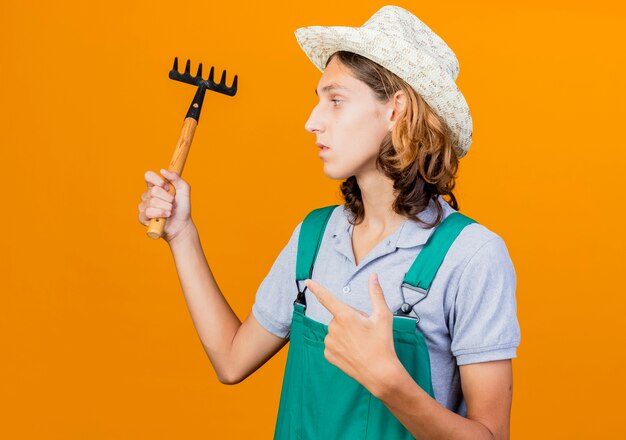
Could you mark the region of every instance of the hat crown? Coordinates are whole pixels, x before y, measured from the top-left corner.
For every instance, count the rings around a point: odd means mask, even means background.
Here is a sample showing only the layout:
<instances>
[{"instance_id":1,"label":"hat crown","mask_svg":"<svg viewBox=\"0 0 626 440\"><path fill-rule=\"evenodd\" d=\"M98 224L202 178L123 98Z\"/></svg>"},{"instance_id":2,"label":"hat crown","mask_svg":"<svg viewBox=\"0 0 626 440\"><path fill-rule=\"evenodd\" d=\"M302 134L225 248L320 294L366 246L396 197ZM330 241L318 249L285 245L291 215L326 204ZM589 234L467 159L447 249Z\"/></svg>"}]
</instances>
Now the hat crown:
<instances>
[{"instance_id":1,"label":"hat crown","mask_svg":"<svg viewBox=\"0 0 626 440\"><path fill-rule=\"evenodd\" d=\"M400 38L435 59L440 65L455 81L458 76L459 70L458 60L456 56L443 39L436 34L425 24L410 12L402 8L395 6L384 6L365 22L362 27L380 32L392 38Z\"/></svg>"}]
</instances>

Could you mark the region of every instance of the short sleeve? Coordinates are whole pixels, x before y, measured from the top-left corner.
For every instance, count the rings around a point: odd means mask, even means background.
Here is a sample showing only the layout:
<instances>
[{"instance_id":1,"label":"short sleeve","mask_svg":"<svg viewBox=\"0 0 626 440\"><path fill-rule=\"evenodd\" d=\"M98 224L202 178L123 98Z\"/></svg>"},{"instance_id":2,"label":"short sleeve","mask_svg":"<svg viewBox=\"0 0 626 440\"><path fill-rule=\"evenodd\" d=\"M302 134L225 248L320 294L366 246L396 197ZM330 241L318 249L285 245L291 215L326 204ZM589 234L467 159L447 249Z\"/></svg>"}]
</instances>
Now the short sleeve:
<instances>
[{"instance_id":1,"label":"short sleeve","mask_svg":"<svg viewBox=\"0 0 626 440\"><path fill-rule=\"evenodd\" d=\"M258 288L252 310L253 315L260 324L270 332L282 338L288 338L290 329L294 302L297 296L296 279L296 262L299 233L302 223L298 223L290 239L278 256L266 277Z\"/></svg>"},{"instance_id":2,"label":"short sleeve","mask_svg":"<svg viewBox=\"0 0 626 440\"><path fill-rule=\"evenodd\" d=\"M482 245L469 260L460 277L456 299L451 317L451 350L459 365L515 358L520 341L520 332L516 308L516 273L505 244L501 237L495 236Z\"/></svg>"}]
</instances>

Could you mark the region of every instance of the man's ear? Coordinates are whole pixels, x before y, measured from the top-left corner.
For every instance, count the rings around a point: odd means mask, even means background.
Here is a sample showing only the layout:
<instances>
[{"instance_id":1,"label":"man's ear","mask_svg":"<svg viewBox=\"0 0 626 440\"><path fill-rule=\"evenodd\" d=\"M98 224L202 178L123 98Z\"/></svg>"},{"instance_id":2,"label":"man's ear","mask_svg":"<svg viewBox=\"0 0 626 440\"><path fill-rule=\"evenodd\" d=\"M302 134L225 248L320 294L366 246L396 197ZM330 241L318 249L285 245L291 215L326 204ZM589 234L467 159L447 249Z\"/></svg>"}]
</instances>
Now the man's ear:
<instances>
[{"instance_id":1,"label":"man's ear","mask_svg":"<svg viewBox=\"0 0 626 440\"><path fill-rule=\"evenodd\" d=\"M399 118L403 113L407 104L406 95L403 90L398 90L390 100L389 102L391 113L389 119L389 130L392 130L395 124Z\"/></svg>"}]
</instances>

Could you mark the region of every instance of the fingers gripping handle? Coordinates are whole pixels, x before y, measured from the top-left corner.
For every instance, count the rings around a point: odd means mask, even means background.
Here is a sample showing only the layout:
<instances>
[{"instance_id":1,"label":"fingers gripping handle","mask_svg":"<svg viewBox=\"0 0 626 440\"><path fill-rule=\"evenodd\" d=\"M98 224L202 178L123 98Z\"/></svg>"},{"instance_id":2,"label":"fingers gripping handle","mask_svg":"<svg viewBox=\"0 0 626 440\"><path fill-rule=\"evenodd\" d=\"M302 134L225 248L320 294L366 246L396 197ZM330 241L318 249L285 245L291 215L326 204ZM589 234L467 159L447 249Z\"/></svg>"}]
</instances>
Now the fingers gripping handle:
<instances>
[{"instance_id":1,"label":"fingers gripping handle","mask_svg":"<svg viewBox=\"0 0 626 440\"><path fill-rule=\"evenodd\" d=\"M191 117L187 117L184 121L183 127L168 169L168 171L173 172L181 176L188 155L198 121ZM152 218L147 229L147 235L153 239L158 239L162 237L167 218ZM162 176L168 183L168 192L175 197L176 192L173 184L167 180L164 176Z\"/></svg>"},{"instance_id":2,"label":"fingers gripping handle","mask_svg":"<svg viewBox=\"0 0 626 440\"><path fill-rule=\"evenodd\" d=\"M167 218L152 218L149 225L147 230L147 234L150 238L155 239L161 238L163 233ZM174 187L172 183L168 181L165 177L161 175L168 184L168 191L171 195L175 196L176 192ZM169 171L175 172L170 169Z\"/></svg>"}]
</instances>

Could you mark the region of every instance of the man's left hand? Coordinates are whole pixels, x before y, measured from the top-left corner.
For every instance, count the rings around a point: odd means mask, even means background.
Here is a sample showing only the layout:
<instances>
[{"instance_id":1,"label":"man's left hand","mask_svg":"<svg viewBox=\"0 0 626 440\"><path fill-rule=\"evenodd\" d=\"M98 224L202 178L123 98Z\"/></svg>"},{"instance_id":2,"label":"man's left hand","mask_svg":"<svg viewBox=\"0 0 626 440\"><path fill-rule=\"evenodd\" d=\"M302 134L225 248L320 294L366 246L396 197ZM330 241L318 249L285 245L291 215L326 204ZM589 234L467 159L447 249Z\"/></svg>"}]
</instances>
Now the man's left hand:
<instances>
[{"instance_id":1,"label":"man's left hand","mask_svg":"<svg viewBox=\"0 0 626 440\"><path fill-rule=\"evenodd\" d=\"M329 362L339 368L373 393L372 389L377 389L382 386L399 362L394 346L393 337L393 315L387 304L376 273L369 276L368 285L373 310L369 316L365 313L343 302L319 284L311 280L306 280L305 284L318 300L333 316L328 326L328 333L324 341L325 345L324 355Z\"/></svg>"}]
</instances>

